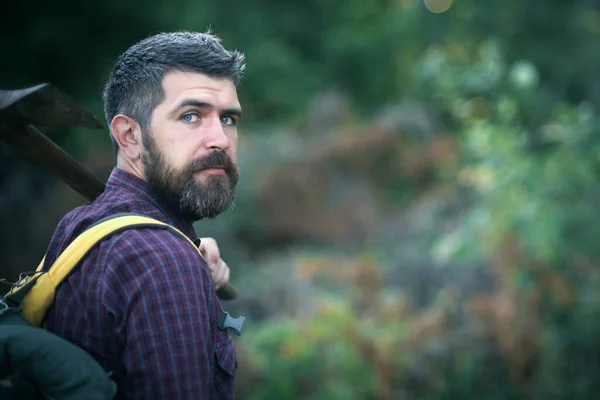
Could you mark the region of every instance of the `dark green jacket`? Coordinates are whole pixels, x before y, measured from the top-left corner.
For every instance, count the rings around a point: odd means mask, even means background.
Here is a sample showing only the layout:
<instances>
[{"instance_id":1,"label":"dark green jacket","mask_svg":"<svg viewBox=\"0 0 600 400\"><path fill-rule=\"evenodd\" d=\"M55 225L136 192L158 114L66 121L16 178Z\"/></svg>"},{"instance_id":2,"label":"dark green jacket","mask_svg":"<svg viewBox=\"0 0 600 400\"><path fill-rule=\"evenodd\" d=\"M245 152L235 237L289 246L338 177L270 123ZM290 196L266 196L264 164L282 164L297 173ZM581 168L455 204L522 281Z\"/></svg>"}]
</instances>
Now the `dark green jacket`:
<instances>
[{"instance_id":1,"label":"dark green jacket","mask_svg":"<svg viewBox=\"0 0 600 400\"><path fill-rule=\"evenodd\" d=\"M32 399L73 400L77 399L98 400L112 400L116 394L116 385L112 382L104 371L88 353L78 347L43 329L33 327L16 312L8 312L0 316L0 399L6 400L17 399L23 400ZM0 306L4 299L0 295Z\"/></svg>"}]
</instances>

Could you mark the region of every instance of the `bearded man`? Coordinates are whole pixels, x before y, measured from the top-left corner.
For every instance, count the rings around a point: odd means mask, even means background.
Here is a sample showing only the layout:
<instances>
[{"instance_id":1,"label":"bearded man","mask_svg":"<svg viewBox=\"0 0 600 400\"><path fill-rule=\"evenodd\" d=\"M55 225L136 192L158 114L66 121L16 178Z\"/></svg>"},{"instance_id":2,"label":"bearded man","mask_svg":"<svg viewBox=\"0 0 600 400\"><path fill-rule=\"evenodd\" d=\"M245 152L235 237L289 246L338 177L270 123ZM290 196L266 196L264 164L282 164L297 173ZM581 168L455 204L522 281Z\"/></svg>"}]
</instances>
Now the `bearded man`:
<instances>
[{"instance_id":1,"label":"bearded man","mask_svg":"<svg viewBox=\"0 0 600 400\"><path fill-rule=\"evenodd\" d=\"M115 214L132 213L150 217L174 226L208 254L204 259L188 241L167 230L146 228L129 229L106 238L85 257L78 268L57 289L55 301L44 322L47 330L86 350L110 375L119 388L117 398L153 400L232 399L237 362L234 345L229 333L217 325L223 311L215 290L228 280L229 270L218 254L216 243L210 239L198 238L192 223L204 218L213 218L230 208L234 201L238 172L236 161L238 135L237 127L242 114L236 91L244 66L244 54L225 49L216 36L207 33L175 32L151 36L130 47L117 60L104 91L105 112L116 154L116 165L109 178L104 193L93 202L70 211L60 222L48 248L44 269L49 267L72 240L93 224Z\"/></svg>"}]
</instances>

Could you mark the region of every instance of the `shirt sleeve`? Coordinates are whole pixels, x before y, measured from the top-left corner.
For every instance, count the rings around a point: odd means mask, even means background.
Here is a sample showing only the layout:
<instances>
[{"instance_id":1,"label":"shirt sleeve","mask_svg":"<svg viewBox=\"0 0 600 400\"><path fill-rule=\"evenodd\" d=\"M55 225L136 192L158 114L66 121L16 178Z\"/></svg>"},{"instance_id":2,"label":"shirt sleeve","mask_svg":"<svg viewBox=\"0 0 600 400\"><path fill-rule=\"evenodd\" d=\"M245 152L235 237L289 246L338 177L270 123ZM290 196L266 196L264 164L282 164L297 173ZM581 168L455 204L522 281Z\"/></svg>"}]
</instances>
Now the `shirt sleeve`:
<instances>
[{"instance_id":1,"label":"shirt sleeve","mask_svg":"<svg viewBox=\"0 0 600 400\"><path fill-rule=\"evenodd\" d=\"M125 374L119 391L129 399L158 399L201 400L214 398L214 340L211 334L211 307L213 286L209 271L196 249L182 239L169 232L161 230L138 230L125 232L108 256L113 276L108 279L114 286L110 292L117 291L123 304L119 307L124 331L124 345L122 360Z\"/></svg>"}]
</instances>

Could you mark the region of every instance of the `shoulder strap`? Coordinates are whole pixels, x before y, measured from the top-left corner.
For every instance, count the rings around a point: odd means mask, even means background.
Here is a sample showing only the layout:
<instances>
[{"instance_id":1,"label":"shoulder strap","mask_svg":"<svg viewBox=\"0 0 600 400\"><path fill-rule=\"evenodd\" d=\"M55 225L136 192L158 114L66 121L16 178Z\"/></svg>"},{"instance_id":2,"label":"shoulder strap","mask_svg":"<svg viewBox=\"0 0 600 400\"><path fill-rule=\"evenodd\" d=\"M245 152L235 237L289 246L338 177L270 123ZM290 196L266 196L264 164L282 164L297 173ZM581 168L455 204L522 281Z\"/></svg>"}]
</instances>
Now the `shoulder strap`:
<instances>
[{"instance_id":1,"label":"shoulder strap","mask_svg":"<svg viewBox=\"0 0 600 400\"><path fill-rule=\"evenodd\" d=\"M167 229L185 239L197 249L194 243L184 234L173 226L145 216L128 214L121 214L106 218L93 225L76 238L62 253L47 271L42 271L43 261L39 264L36 272L18 283L17 287L12 290L6 297L14 303L22 305L22 315L30 323L35 326L40 326L47 311L53 302L57 286L63 281L96 244L108 236L127 229L149 227Z\"/></svg>"}]
</instances>

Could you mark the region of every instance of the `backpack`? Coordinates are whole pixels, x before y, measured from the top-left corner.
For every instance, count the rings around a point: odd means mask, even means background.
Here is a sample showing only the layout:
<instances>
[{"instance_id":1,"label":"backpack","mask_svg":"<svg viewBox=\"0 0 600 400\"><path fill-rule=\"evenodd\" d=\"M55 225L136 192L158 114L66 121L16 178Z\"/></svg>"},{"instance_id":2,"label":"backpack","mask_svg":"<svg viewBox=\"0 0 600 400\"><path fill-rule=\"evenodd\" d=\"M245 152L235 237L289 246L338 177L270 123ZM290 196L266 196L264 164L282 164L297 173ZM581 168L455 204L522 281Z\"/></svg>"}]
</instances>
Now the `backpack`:
<instances>
[{"instance_id":1,"label":"backpack","mask_svg":"<svg viewBox=\"0 0 600 400\"><path fill-rule=\"evenodd\" d=\"M112 399L116 392L116 387L99 365L82 349L45 330L42 325L47 312L53 303L57 287L79 264L82 259L102 240L113 234L129 229L138 228L146 228L165 229L185 239L200 252L199 248L184 234L173 226L148 217L134 214L117 214L103 219L94 224L73 240L47 271L43 271L44 257L35 271L24 274L5 296L0 296L0 396L9 399L11 394L20 399L33 398L29 392L38 392L51 399L73 399L80 398L104 400ZM220 329L231 329L240 336L244 317L233 318L226 312L222 312L218 321ZM221 300L228 300L236 297L236 289L229 285L225 285L216 293Z\"/></svg>"}]
</instances>

